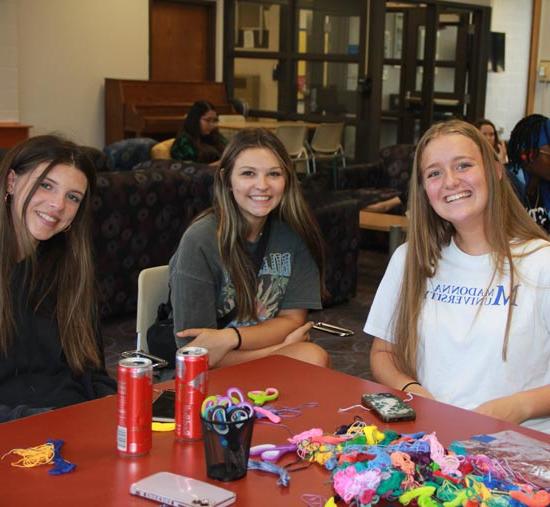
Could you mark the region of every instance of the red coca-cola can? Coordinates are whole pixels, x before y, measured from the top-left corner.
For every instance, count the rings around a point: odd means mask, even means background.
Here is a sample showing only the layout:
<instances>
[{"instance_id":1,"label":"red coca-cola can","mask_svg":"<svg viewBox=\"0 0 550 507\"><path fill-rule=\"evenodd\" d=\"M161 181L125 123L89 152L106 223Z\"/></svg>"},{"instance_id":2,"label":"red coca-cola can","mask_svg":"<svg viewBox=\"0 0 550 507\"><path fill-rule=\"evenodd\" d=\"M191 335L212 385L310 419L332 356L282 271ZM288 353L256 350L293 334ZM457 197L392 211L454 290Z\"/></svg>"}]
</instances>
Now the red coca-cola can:
<instances>
[{"instance_id":1,"label":"red coca-cola can","mask_svg":"<svg viewBox=\"0 0 550 507\"><path fill-rule=\"evenodd\" d=\"M120 359L118 366L118 405L117 448L120 454L126 456L138 456L147 454L150 450L152 445L152 361L146 358L136 357Z\"/></svg>"},{"instance_id":2,"label":"red coca-cola can","mask_svg":"<svg viewBox=\"0 0 550 507\"><path fill-rule=\"evenodd\" d=\"M207 388L208 366L208 350L201 347L182 347L176 353L176 368L175 389L176 393L175 410L175 420L176 426L175 433L177 440L197 440L203 437L200 416L201 406L205 398Z\"/></svg>"}]
</instances>

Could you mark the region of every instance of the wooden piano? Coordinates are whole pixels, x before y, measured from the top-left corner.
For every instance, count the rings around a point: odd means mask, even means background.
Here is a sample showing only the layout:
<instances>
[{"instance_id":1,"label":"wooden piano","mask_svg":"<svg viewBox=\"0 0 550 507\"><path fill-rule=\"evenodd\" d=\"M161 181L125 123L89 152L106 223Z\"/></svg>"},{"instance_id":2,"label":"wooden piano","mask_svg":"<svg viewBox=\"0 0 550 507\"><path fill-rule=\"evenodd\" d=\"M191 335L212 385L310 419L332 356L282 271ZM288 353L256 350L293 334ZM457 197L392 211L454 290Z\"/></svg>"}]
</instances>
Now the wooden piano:
<instances>
[{"instance_id":1,"label":"wooden piano","mask_svg":"<svg viewBox=\"0 0 550 507\"><path fill-rule=\"evenodd\" d=\"M198 100L207 100L213 104L219 114L225 114L234 112L227 99L225 84L217 82L171 82L140 80L126 80L105 78L105 145L129 137L149 136L159 140L174 137L180 128L186 114L194 102Z\"/></svg>"}]
</instances>

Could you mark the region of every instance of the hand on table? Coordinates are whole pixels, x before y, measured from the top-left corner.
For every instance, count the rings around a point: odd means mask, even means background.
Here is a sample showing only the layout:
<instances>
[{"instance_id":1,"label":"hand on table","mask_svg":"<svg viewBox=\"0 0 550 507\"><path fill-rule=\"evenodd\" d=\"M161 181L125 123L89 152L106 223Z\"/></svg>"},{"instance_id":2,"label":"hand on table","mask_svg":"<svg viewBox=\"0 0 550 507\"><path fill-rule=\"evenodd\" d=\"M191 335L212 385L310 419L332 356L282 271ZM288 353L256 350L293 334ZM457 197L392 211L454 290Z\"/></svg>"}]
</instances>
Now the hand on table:
<instances>
[{"instance_id":1,"label":"hand on table","mask_svg":"<svg viewBox=\"0 0 550 507\"><path fill-rule=\"evenodd\" d=\"M187 346L205 347L209 351L209 367L215 367L225 356L229 352L237 345L237 336L234 329L230 328L221 329L201 328L190 328L176 333L177 336L183 338L196 337Z\"/></svg>"},{"instance_id":2,"label":"hand on table","mask_svg":"<svg viewBox=\"0 0 550 507\"><path fill-rule=\"evenodd\" d=\"M309 332L313 325L313 322L307 322L301 326L297 328L289 334L287 336L282 343L281 346L285 346L306 341L309 341L310 335L309 337Z\"/></svg>"},{"instance_id":3,"label":"hand on table","mask_svg":"<svg viewBox=\"0 0 550 507\"><path fill-rule=\"evenodd\" d=\"M520 424L527 419L524 413L522 404L520 402L514 395L504 397L491 400L484 403L475 408L474 411L485 415L516 424Z\"/></svg>"}]
</instances>

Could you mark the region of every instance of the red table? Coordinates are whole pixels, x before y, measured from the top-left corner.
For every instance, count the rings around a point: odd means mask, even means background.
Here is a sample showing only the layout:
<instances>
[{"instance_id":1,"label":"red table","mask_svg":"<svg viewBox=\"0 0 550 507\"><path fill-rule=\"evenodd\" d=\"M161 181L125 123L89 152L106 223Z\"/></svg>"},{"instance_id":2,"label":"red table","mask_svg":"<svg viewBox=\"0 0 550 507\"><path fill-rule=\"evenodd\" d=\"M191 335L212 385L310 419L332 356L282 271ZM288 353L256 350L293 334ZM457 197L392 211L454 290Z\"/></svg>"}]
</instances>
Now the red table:
<instances>
[{"instance_id":1,"label":"red table","mask_svg":"<svg viewBox=\"0 0 550 507\"><path fill-rule=\"evenodd\" d=\"M131 505L155 505L146 500L128 495L129 487L132 482L158 471L169 471L206 481L203 446L202 442L184 444L175 442L173 433L154 433L152 452L147 457L129 459L118 456L115 447L116 397L113 396L0 425L0 456L13 448L25 448L41 444L51 438L64 439L63 456L78 465L75 472L58 477L48 475L46 466L29 469L10 467L10 456L0 463L0 503L7 506L42 505L114 506ZM387 391L386 387L332 370L317 367L281 356L274 356L245 364L211 371L208 393L222 393L230 386L237 386L247 391L273 386L279 388L281 395L277 403L292 406L309 401L319 401L319 408L305 409L301 417L284 421L294 434L318 426L331 433L340 425L352 422L354 415L360 415L366 420L378 425L381 430L389 428L399 432L435 431L444 446L456 439L464 439L474 434L496 432L510 428L549 443L550 435L529 430L444 404L417 397L411 403L418 413L416 422L384 424L360 408L338 414L337 409L359 403L361 393ZM332 495L328 472L315 464L305 470L292 473L289 489L277 487L275 475L252 471L244 479L230 483L214 483L237 492L237 505L256 506L304 505L299 500L303 493L321 494L327 498ZM256 423L252 443L283 443L289 435L285 428ZM282 463L292 461L292 457L287 455Z\"/></svg>"}]
</instances>

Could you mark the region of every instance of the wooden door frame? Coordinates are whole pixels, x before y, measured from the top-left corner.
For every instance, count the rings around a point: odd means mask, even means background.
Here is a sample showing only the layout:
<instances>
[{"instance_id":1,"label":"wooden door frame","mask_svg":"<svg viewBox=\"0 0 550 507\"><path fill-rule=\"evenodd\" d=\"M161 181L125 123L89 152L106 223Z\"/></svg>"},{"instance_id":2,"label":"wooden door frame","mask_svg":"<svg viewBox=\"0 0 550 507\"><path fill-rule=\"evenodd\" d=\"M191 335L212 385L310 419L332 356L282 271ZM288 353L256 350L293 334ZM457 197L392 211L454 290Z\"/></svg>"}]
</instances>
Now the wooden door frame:
<instances>
[{"instance_id":1,"label":"wooden door frame","mask_svg":"<svg viewBox=\"0 0 550 507\"><path fill-rule=\"evenodd\" d=\"M213 81L215 80L216 59L216 9L217 11L216 1L208 0L149 0L149 4L148 8L149 18L148 22L149 28L149 35L148 39L149 47L149 68L148 72L149 78L151 81L152 71L152 13L153 3L159 1L192 5L197 5L207 7L208 17L208 22L209 30L207 36L209 40L209 52L208 59L209 61L207 69L208 80Z\"/></svg>"},{"instance_id":2,"label":"wooden door frame","mask_svg":"<svg viewBox=\"0 0 550 507\"><path fill-rule=\"evenodd\" d=\"M541 18L542 4L542 0L532 0L532 19L531 32L530 49L528 75L528 82L525 115L529 115L534 113L534 109L537 77L537 66L539 55L539 45Z\"/></svg>"}]
</instances>

